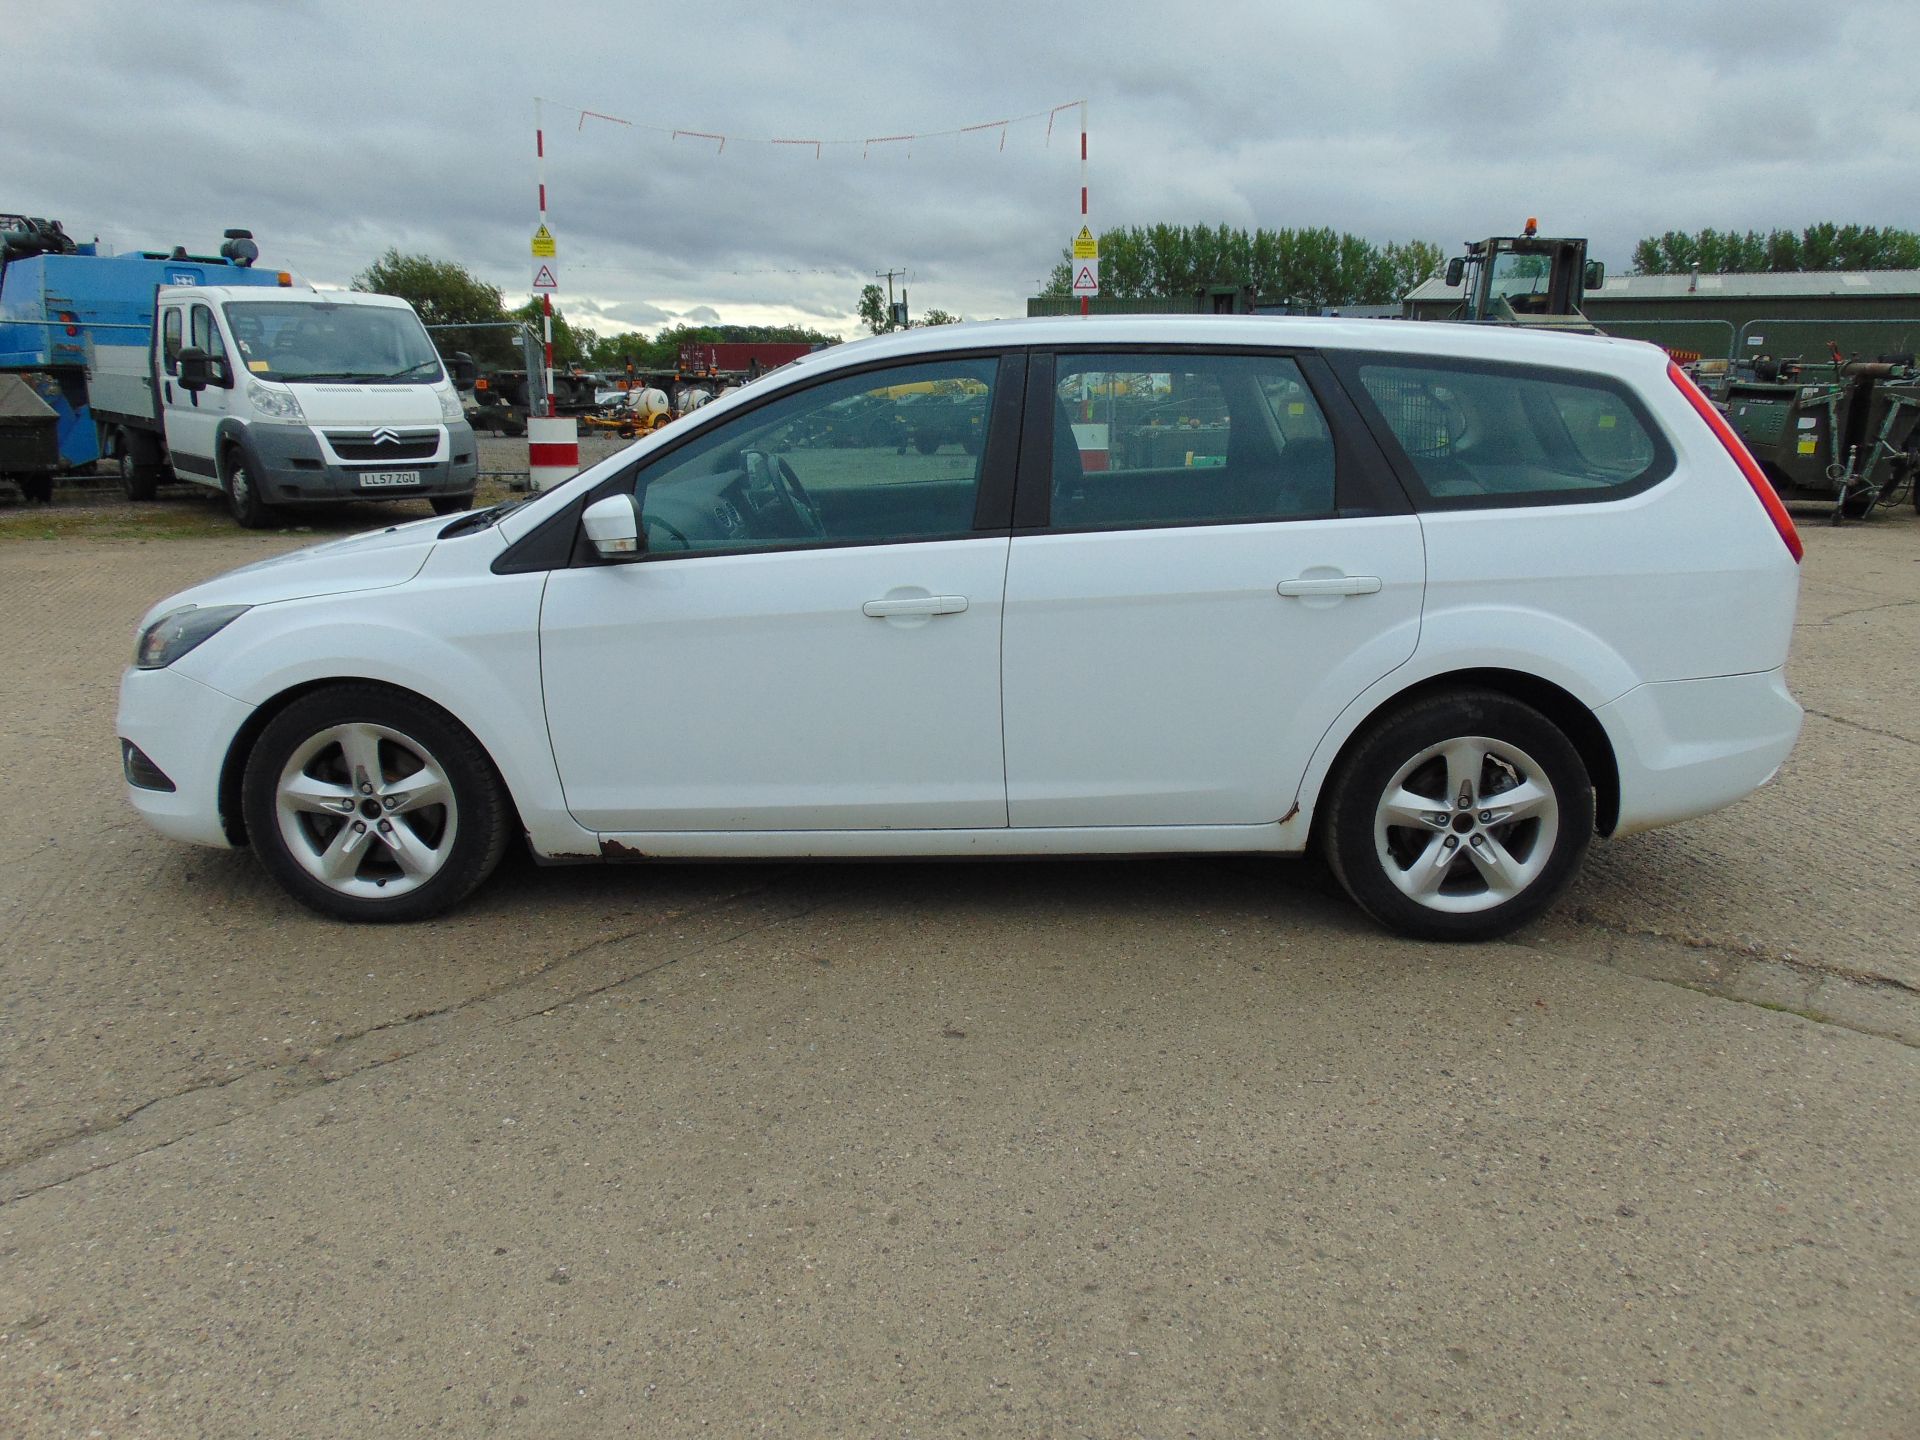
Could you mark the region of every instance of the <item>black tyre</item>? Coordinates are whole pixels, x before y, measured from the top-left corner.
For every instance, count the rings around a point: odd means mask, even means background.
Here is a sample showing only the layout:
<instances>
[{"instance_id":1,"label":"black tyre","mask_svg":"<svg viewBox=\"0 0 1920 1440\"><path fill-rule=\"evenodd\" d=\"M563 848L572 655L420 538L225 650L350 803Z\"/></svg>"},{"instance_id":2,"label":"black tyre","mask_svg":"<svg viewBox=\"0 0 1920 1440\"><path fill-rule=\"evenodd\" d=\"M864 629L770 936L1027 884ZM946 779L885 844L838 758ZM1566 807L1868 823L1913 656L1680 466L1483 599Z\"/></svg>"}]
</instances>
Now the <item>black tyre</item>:
<instances>
[{"instance_id":1,"label":"black tyre","mask_svg":"<svg viewBox=\"0 0 1920 1440\"><path fill-rule=\"evenodd\" d=\"M432 917L465 899L497 866L508 837L513 812L487 754L467 730L440 708L417 697L371 684L340 684L297 699L267 725L249 756L243 780L243 813L250 842L270 872L295 899L323 915L350 921L405 922Z\"/></svg>"},{"instance_id":2,"label":"black tyre","mask_svg":"<svg viewBox=\"0 0 1920 1440\"><path fill-rule=\"evenodd\" d=\"M115 459L125 498L131 502L151 501L156 497L157 479L150 467L139 464L134 456L132 447L125 433L118 432L115 442Z\"/></svg>"},{"instance_id":3,"label":"black tyre","mask_svg":"<svg viewBox=\"0 0 1920 1440\"><path fill-rule=\"evenodd\" d=\"M442 516L456 514L470 509L474 498L472 493L458 496L434 497L429 500L434 514Z\"/></svg>"},{"instance_id":4,"label":"black tyre","mask_svg":"<svg viewBox=\"0 0 1920 1440\"><path fill-rule=\"evenodd\" d=\"M53 478L49 475L18 476L17 481L24 500L44 504L51 503L53 491Z\"/></svg>"},{"instance_id":5,"label":"black tyre","mask_svg":"<svg viewBox=\"0 0 1920 1440\"><path fill-rule=\"evenodd\" d=\"M222 485L232 517L244 528L256 529L268 527L275 518L272 509L262 500L251 464L243 450L232 448L225 452L222 464Z\"/></svg>"},{"instance_id":6,"label":"black tyre","mask_svg":"<svg viewBox=\"0 0 1920 1440\"><path fill-rule=\"evenodd\" d=\"M1326 795L1322 841L1330 865L1355 902L1381 924L1414 937L1442 940L1484 940L1508 933L1543 912L1575 873L1590 842L1595 821L1591 779L1578 752L1560 729L1536 710L1503 694L1478 690L1448 692L1417 700L1376 720L1350 750Z\"/></svg>"}]
</instances>

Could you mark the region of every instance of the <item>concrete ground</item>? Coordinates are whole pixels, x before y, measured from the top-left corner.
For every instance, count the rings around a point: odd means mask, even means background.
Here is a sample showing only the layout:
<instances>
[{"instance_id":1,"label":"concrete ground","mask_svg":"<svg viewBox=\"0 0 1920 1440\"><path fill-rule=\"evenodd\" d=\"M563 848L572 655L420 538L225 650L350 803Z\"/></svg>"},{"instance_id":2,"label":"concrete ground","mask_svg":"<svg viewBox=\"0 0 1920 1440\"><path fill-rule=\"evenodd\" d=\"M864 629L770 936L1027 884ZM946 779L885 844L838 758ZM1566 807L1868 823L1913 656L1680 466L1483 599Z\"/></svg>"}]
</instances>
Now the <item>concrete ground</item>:
<instances>
[{"instance_id":1,"label":"concrete ground","mask_svg":"<svg viewBox=\"0 0 1920 1440\"><path fill-rule=\"evenodd\" d=\"M1792 682L1810 712L1802 742L1776 784L1722 815L1596 848L1584 877L1550 916L1509 943L1456 949L1394 940L1365 924L1317 864L1251 861L541 870L519 860L443 922L379 931L321 922L280 896L248 855L191 850L151 835L122 801L111 715L138 612L169 589L310 537L233 532L191 497L129 513L77 498L40 512L0 503L1 770L12 786L0 830L0 1433L22 1436L649 1435L1912 1436L1920 1210L1920 889L1912 818L1920 811L1920 521L1908 512L1833 531L1812 519ZM315 517L322 533L387 516Z\"/></svg>"}]
</instances>

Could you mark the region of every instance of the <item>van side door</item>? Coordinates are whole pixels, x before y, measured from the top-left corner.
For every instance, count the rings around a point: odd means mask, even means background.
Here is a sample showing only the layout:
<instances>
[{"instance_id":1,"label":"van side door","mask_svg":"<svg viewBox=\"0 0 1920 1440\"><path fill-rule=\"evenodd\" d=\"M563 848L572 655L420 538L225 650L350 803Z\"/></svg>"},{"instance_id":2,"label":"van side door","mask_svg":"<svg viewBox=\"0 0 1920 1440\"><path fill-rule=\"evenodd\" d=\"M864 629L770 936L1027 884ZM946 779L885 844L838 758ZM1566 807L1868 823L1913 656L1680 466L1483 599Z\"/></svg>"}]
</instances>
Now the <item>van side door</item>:
<instances>
[{"instance_id":1,"label":"van side door","mask_svg":"<svg viewBox=\"0 0 1920 1440\"><path fill-rule=\"evenodd\" d=\"M209 301L187 298L163 303L159 317L161 372L158 376L166 441L178 478L218 486L220 481L216 460L219 424L235 411L236 379L217 315ZM181 383L179 355L187 347L202 349L212 358L212 381L202 390L189 390Z\"/></svg>"}]
</instances>

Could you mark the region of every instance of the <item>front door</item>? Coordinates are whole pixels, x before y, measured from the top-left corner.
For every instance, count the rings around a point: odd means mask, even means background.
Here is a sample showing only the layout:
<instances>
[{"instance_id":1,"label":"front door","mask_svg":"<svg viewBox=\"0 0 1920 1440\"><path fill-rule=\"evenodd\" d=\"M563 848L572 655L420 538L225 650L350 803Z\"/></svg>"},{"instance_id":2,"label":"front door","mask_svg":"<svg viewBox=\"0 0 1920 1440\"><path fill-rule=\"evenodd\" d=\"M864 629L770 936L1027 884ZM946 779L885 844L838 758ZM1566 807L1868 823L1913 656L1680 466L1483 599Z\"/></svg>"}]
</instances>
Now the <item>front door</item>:
<instances>
[{"instance_id":1,"label":"front door","mask_svg":"<svg viewBox=\"0 0 1920 1440\"><path fill-rule=\"evenodd\" d=\"M1414 652L1426 573L1419 525L1373 450L1328 420L1349 410L1322 368L1289 356L1207 351L1060 354L1053 386L1033 390L1027 419L1042 428L1027 453L1053 457L1044 496L1034 505L1023 469L1019 516L1038 521L1013 540L1006 599L1004 674L1010 824L1015 827L1270 824L1287 815L1314 748L1342 709Z\"/></svg>"},{"instance_id":2,"label":"front door","mask_svg":"<svg viewBox=\"0 0 1920 1440\"><path fill-rule=\"evenodd\" d=\"M183 478L218 484L216 436L221 422L231 413L234 379L222 333L211 305L202 300L167 302L160 314L162 354L161 394L166 440L174 468ZM215 381L200 391L188 391L179 380L179 352L188 345L205 351L216 362L210 367Z\"/></svg>"},{"instance_id":3,"label":"front door","mask_svg":"<svg viewBox=\"0 0 1920 1440\"><path fill-rule=\"evenodd\" d=\"M551 573L541 611L542 670L550 735L571 814L599 833L1005 827L1006 811L1000 704L1000 632L1021 360L984 357L897 366L827 381L728 416L618 480L640 499L648 555L629 565L580 564Z\"/></svg>"}]
</instances>

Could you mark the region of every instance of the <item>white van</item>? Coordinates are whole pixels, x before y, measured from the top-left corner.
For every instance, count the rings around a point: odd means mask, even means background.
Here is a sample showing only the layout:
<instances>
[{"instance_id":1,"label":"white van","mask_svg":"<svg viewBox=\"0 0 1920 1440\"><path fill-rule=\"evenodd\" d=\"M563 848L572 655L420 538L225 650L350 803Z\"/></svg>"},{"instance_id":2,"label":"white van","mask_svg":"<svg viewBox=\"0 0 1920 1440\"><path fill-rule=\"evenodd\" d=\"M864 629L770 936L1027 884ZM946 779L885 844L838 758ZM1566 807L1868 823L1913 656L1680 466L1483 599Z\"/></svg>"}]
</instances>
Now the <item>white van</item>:
<instances>
[{"instance_id":1,"label":"white van","mask_svg":"<svg viewBox=\"0 0 1920 1440\"><path fill-rule=\"evenodd\" d=\"M168 286L158 289L151 343L145 348L100 346L94 383L98 416L121 431L115 446L129 499L148 499L170 466L174 478L221 489L238 523L255 528L273 521L273 507L357 499L427 499L438 514L470 506L478 472L477 446L454 383L412 307L397 297L294 286Z\"/></svg>"},{"instance_id":2,"label":"white van","mask_svg":"<svg viewBox=\"0 0 1920 1440\"><path fill-rule=\"evenodd\" d=\"M1592 840L1681 821L1733 803L1773 776L1801 727L1783 672L1795 619L1800 545L1790 518L1728 424L1659 349L1635 342L1484 327L1346 320L1119 316L933 327L813 354L522 504L337 542L187 589L149 611L122 687L119 726L129 799L163 834L216 846L249 843L292 895L328 915L412 920L447 908L479 885L517 831L543 860L1322 851L1365 911L1405 933L1458 940L1499 935L1539 914L1568 881ZM981 441L910 445L913 396L944 396Z\"/></svg>"}]
</instances>

